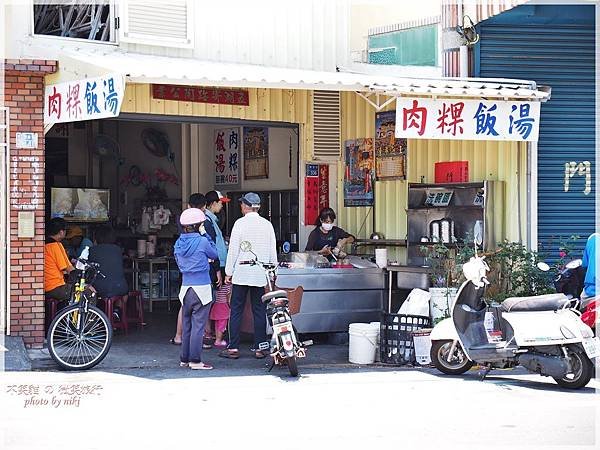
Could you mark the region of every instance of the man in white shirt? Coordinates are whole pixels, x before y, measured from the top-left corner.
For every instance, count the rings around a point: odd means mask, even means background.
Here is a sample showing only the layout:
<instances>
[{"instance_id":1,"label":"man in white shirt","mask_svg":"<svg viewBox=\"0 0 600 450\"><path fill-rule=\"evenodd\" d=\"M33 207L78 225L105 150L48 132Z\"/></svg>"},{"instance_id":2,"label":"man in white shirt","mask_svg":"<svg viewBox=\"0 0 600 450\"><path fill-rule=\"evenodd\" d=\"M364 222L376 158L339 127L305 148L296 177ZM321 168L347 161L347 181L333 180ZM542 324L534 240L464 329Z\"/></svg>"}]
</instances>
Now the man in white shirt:
<instances>
[{"instance_id":1,"label":"man in white shirt","mask_svg":"<svg viewBox=\"0 0 600 450\"><path fill-rule=\"evenodd\" d=\"M256 358L264 358L269 347L266 334L266 307L261 301L261 297L264 293L264 288L267 283L263 269L256 265L239 265L240 262L253 259L254 255L249 252L245 252L240 249L241 242L248 241L252 246L252 251L260 261L265 262L277 263L276 239L272 223L258 215L260 207L260 198L258 194L250 192L240 198L240 204L243 217L237 220L232 229L225 270L225 283L233 283L230 305L231 309L229 328L230 341L227 349L223 350L219 355L226 358L237 359L239 354L240 331L243 311L248 293L250 293L254 324L254 349Z\"/></svg>"}]
</instances>

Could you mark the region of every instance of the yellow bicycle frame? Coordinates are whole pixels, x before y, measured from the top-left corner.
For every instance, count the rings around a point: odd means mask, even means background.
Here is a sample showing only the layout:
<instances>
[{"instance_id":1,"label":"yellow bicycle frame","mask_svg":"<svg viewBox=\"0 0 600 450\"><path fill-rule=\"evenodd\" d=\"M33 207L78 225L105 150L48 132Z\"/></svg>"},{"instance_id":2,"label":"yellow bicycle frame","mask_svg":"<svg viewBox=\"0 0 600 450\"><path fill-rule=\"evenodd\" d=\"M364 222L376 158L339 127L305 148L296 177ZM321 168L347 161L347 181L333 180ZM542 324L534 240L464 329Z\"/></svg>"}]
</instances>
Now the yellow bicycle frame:
<instances>
[{"instance_id":1,"label":"yellow bicycle frame","mask_svg":"<svg viewBox=\"0 0 600 450\"><path fill-rule=\"evenodd\" d=\"M83 270L80 280L76 283L74 293L74 304L78 304L81 299L81 295L85 289L86 286L85 281L85 274ZM73 325L78 329L80 324L78 323L79 319L79 315L77 310L73 311L72 321Z\"/></svg>"}]
</instances>

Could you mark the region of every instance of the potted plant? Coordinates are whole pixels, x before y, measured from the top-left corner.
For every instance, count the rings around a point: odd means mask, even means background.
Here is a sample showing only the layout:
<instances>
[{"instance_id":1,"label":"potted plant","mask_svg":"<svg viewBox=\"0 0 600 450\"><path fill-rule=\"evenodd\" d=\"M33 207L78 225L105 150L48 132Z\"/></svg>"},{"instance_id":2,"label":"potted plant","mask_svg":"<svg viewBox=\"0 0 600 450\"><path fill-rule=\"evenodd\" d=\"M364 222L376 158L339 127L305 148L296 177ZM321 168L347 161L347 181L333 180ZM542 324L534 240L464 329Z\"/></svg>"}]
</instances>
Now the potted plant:
<instances>
[{"instance_id":1,"label":"potted plant","mask_svg":"<svg viewBox=\"0 0 600 450\"><path fill-rule=\"evenodd\" d=\"M522 244L505 240L499 244L496 252L488 257L488 263L491 269L488 277L490 284L486 290L486 300L493 302L501 302L509 297L541 295L554 292L553 279L553 271L543 272L537 267L537 263L544 258L544 254L529 250ZM572 244L578 237L572 236L570 240L560 243L558 250L559 259L555 261L555 269L560 270L568 258Z\"/></svg>"},{"instance_id":2,"label":"potted plant","mask_svg":"<svg viewBox=\"0 0 600 450\"><path fill-rule=\"evenodd\" d=\"M450 244L437 243L427 246L421 246L421 251L426 258L426 265L429 265L431 272L430 278L432 286L428 289L431 295L430 306L430 316L434 325L445 318L450 317L450 310L458 291L462 278L462 266L469 258L473 253L472 248L468 245L457 243Z\"/></svg>"}]
</instances>

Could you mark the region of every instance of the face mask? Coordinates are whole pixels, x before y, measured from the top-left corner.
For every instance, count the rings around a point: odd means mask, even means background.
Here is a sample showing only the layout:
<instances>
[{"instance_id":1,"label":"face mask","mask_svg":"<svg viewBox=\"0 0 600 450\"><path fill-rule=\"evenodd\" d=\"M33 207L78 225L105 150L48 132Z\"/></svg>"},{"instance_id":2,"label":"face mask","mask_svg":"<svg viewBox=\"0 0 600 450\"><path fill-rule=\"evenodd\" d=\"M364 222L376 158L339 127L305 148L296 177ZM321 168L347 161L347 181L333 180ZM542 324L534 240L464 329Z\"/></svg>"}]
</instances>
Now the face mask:
<instances>
[{"instance_id":1,"label":"face mask","mask_svg":"<svg viewBox=\"0 0 600 450\"><path fill-rule=\"evenodd\" d=\"M322 228L326 231L331 231L334 225L333 223L322 223Z\"/></svg>"},{"instance_id":2,"label":"face mask","mask_svg":"<svg viewBox=\"0 0 600 450\"><path fill-rule=\"evenodd\" d=\"M204 224L201 224L198 229L200 234L205 236L206 232Z\"/></svg>"}]
</instances>

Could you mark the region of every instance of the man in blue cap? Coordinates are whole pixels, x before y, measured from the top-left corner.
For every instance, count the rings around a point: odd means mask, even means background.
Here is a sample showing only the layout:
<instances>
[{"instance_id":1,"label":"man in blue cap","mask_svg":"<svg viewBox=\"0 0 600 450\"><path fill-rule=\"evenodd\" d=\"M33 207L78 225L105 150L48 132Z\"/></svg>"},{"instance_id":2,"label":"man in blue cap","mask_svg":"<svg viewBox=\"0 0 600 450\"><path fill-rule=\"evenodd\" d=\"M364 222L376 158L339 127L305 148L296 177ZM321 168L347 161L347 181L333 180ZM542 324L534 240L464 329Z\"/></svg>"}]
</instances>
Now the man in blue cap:
<instances>
[{"instance_id":1,"label":"man in blue cap","mask_svg":"<svg viewBox=\"0 0 600 450\"><path fill-rule=\"evenodd\" d=\"M254 257L253 253L241 251L240 246L241 242L248 241L252 247L252 251L261 262L277 263L276 240L272 223L258 215L261 200L258 194L250 192L240 198L240 206L243 217L236 221L231 232L230 241L225 269L225 283L233 283L230 307L231 311L229 328L230 336L228 348L222 351L219 356L234 359L239 358L240 331L243 311L248 293L250 293L254 323L254 344L253 349L255 357L260 359L266 357L269 346L266 333L266 307L261 301L261 297L264 293L264 288L267 283L264 272L259 266L247 265L239 265L240 262L250 260Z\"/></svg>"}]
</instances>

